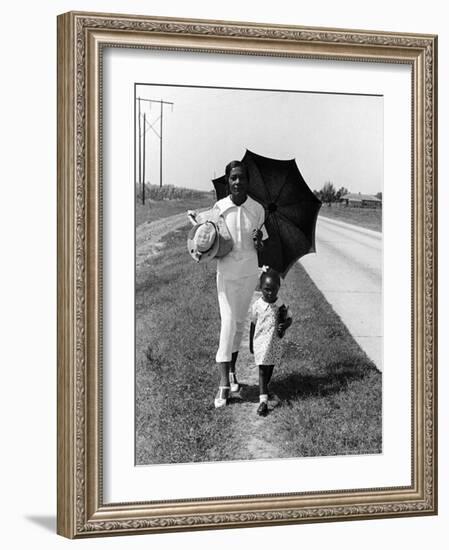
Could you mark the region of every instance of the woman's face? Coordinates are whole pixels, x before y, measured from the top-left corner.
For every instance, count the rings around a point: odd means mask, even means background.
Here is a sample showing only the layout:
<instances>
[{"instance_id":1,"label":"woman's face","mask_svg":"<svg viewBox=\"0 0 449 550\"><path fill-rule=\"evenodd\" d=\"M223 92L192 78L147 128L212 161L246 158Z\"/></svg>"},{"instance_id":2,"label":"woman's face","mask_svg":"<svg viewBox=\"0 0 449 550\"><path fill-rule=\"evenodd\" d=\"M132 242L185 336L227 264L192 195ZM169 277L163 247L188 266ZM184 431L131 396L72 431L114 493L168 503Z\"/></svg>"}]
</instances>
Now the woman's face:
<instances>
[{"instance_id":1,"label":"woman's face","mask_svg":"<svg viewBox=\"0 0 449 550\"><path fill-rule=\"evenodd\" d=\"M237 201L245 200L247 196L247 192L248 182L245 169L242 167L238 166L231 169L228 180L230 191L233 199L237 199Z\"/></svg>"}]
</instances>

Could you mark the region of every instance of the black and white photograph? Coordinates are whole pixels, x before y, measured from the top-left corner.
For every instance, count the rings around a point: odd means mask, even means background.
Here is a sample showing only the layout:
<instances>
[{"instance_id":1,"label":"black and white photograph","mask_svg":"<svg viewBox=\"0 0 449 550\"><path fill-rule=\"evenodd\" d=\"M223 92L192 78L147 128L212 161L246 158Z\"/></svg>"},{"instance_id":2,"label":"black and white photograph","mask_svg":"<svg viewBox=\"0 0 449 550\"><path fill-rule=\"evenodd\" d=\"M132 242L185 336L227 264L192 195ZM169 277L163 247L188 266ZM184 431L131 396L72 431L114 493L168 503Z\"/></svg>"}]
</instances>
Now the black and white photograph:
<instances>
[{"instance_id":1,"label":"black and white photograph","mask_svg":"<svg viewBox=\"0 0 449 550\"><path fill-rule=\"evenodd\" d=\"M383 240L382 233L384 150L383 95L322 92L303 87L293 90L234 88L153 84L150 80L134 84L134 116L135 236L135 465L370 455L382 454L383 286Z\"/></svg>"},{"instance_id":2,"label":"black and white photograph","mask_svg":"<svg viewBox=\"0 0 449 550\"><path fill-rule=\"evenodd\" d=\"M58 265L57 532L68 538L269 526L328 523L437 514L437 278L436 274L437 78L437 35L406 31L380 31L307 25L243 21L68 11L58 18L58 198L57 255Z\"/></svg>"}]
</instances>

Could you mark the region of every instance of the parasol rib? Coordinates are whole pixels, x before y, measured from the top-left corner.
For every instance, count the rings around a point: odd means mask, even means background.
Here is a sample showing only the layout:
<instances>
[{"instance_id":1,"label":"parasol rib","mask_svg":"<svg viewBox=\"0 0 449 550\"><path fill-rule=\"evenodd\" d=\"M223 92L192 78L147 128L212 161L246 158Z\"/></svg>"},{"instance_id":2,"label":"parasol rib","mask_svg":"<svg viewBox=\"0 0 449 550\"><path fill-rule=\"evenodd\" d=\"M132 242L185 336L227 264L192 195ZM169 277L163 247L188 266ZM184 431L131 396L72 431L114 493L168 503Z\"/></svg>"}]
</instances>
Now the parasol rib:
<instances>
[{"instance_id":1,"label":"parasol rib","mask_svg":"<svg viewBox=\"0 0 449 550\"><path fill-rule=\"evenodd\" d=\"M284 181L276 197L273 202L277 204L278 201L281 195L281 194L288 182L287 179L288 171L285 175Z\"/></svg>"},{"instance_id":2,"label":"parasol rib","mask_svg":"<svg viewBox=\"0 0 449 550\"><path fill-rule=\"evenodd\" d=\"M255 170L258 176L260 182L264 183L263 187L267 197L268 201L268 203L273 203L269 189L267 185L265 185L265 181L260 171L258 166L254 160L255 159L251 159L252 168Z\"/></svg>"}]
</instances>

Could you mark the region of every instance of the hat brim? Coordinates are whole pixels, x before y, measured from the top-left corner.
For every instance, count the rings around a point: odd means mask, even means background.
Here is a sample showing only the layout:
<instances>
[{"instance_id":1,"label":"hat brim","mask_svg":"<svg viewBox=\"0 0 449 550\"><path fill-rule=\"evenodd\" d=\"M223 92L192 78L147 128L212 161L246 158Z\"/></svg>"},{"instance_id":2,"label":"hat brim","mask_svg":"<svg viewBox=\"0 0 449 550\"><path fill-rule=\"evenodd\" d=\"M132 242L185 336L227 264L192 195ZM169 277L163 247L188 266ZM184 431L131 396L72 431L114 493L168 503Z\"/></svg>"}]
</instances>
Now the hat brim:
<instances>
[{"instance_id":1,"label":"hat brim","mask_svg":"<svg viewBox=\"0 0 449 550\"><path fill-rule=\"evenodd\" d=\"M219 233L217 225L211 221L205 222L206 223L210 223L214 226L215 232L215 237L214 242L211 248L205 252L200 252L197 247L194 241L195 234L198 230L203 224L199 224L192 227L188 233L187 242L187 246L189 253L194 260L198 263L206 262L214 258L218 252L219 246Z\"/></svg>"}]
</instances>

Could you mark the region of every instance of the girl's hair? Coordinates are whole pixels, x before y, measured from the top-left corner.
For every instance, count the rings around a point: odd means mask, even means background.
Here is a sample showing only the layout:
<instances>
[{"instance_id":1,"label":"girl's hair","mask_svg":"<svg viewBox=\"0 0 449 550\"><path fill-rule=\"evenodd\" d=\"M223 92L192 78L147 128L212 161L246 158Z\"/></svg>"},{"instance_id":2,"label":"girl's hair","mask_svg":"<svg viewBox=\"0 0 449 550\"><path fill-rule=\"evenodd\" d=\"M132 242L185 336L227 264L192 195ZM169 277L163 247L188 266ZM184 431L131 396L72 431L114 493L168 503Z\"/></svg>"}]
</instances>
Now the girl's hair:
<instances>
[{"instance_id":1,"label":"girl's hair","mask_svg":"<svg viewBox=\"0 0 449 550\"><path fill-rule=\"evenodd\" d=\"M226 166L225 171L226 180L228 180L232 169L238 167L239 167L243 169L245 173L247 178L249 177L247 166L240 161L237 160L233 160Z\"/></svg>"},{"instance_id":2,"label":"girl's hair","mask_svg":"<svg viewBox=\"0 0 449 550\"><path fill-rule=\"evenodd\" d=\"M274 280L280 288L281 284L281 281L280 274L275 270L273 268L264 266L263 270L260 276L260 288L264 282L266 278L270 278Z\"/></svg>"}]
</instances>

